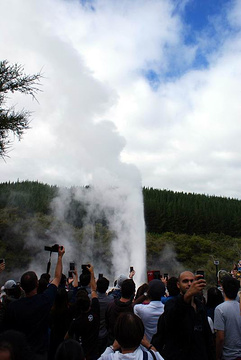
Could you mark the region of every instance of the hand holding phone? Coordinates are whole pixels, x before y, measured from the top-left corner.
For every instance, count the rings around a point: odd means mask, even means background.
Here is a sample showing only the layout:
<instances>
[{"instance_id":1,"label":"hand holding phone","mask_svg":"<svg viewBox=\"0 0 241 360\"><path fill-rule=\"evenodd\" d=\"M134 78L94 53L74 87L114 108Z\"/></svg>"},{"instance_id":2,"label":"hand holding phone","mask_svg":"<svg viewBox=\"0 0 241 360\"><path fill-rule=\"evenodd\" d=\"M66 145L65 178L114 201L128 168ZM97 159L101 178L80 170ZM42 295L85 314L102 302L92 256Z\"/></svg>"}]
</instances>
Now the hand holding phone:
<instances>
[{"instance_id":1,"label":"hand holding phone","mask_svg":"<svg viewBox=\"0 0 241 360\"><path fill-rule=\"evenodd\" d=\"M69 267L70 271L74 271L75 269L75 262L70 262Z\"/></svg>"},{"instance_id":2,"label":"hand holding phone","mask_svg":"<svg viewBox=\"0 0 241 360\"><path fill-rule=\"evenodd\" d=\"M196 273L196 275L202 275L203 280L204 278L204 271L202 270L197 270Z\"/></svg>"}]
</instances>

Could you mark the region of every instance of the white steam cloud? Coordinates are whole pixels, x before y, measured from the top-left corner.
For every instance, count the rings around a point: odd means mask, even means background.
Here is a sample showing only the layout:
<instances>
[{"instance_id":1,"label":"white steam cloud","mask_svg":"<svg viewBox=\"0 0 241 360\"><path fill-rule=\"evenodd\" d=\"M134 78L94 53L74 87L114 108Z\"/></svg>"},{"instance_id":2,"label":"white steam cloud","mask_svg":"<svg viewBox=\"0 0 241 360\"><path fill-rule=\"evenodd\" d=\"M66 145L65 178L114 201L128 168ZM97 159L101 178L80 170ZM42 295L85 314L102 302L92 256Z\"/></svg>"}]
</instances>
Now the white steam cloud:
<instances>
[{"instance_id":1,"label":"white steam cloud","mask_svg":"<svg viewBox=\"0 0 241 360\"><path fill-rule=\"evenodd\" d=\"M145 243L145 230L143 214L143 202L140 181L137 187L137 174L135 168L128 167L122 175L112 174L105 169L102 169L101 173L97 172L90 188L76 188L71 191L64 190L60 191L59 195L53 202L52 207L55 215L58 220L65 220L67 214L71 207L70 197L72 193L74 199L83 204L86 211L83 223L83 227L85 230L81 247L77 244L66 240L71 238L71 233L61 240L71 253L68 259L73 260L77 263L79 269L81 264L91 263L95 265L96 274L102 273L112 281L122 274L128 275L130 266L133 266L136 272L135 281L139 284L145 281L146 248ZM113 234L110 250L110 262L106 263L101 257L102 249L104 245L104 239L97 240L94 238L95 228L95 220L105 217L109 231ZM107 267L111 261L111 268Z\"/></svg>"},{"instance_id":2,"label":"white steam cloud","mask_svg":"<svg viewBox=\"0 0 241 360\"><path fill-rule=\"evenodd\" d=\"M20 104L33 112L34 121L30 130L24 135L24 142L16 144L14 152L5 167L6 177L14 165L20 180L36 180L67 187L76 186L91 185L91 190L86 193L76 189L75 198L87 204L86 225L90 220L91 216L99 210L106 215L109 229L116 234L111 246L113 269L107 269L113 278L122 273L129 275L129 266L134 266L136 270L136 278L139 282L144 278L145 268L145 233L143 213L142 186L139 171L132 165L125 164L119 159L126 141L118 132L114 122L105 118L107 111L117 103L117 93L106 83L95 78L83 60L81 51L77 51L64 29L66 24L61 22L66 18L68 22L74 13L72 8L76 6L79 16L84 16L85 8L75 2L71 3L69 15L67 3L63 1L50 1L46 0L42 2L26 0L23 7L20 1L11 0L8 4L1 4L2 13L6 13L2 20L1 29L8 26L4 43L9 45L3 50L0 45L2 56L12 62L24 65L26 73L34 73L42 69L43 76L41 92L38 96L38 103L31 102L20 94L9 100L9 104ZM65 264L69 261L98 263L99 271L103 272L104 265L100 259L93 258L91 249L96 246L91 237L85 240L85 248L79 249L74 242L71 227L66 226L64 233L60 235L53 226L49 230L51 240L66 246ZM62 190L53 203L53 212L59 220L64 220L69 206L68 191ZM29 241L40 241L31 234ZM45 264L40 264L39 271L45 271ZM9 27L8 17L14 25ZM27 19L23 24L19 18Z\"/></svg>"}]
</instances>

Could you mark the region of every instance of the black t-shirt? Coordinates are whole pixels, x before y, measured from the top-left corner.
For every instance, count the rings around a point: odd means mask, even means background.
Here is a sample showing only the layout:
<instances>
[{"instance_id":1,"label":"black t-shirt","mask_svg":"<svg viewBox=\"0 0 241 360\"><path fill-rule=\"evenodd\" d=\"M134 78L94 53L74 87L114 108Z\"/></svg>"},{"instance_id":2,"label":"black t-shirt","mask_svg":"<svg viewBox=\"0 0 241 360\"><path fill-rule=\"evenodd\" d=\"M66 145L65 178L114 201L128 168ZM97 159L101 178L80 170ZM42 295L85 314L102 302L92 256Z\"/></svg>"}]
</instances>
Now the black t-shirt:
<instances>
[{"instance_id":1,"label":"black t-shirt","mask_svg":"<svg viewBox=\"0 0 241 360\"><path fill-rule=\"evenodd\" d=\"M190 311L190 316L192 317L193 329L193 337L191 343L191 353L193 357L193 359L198 360L208 360L208 356L205 338L205 335L204 330L205 330L203 322L202 313L203 309L197 308L197 309L196 313L193 307L192 307Z\"/></svg>"},{"instance_id":2,"label":"black t-shirt","mask_svg":"<svg viewBox=\"0 0 241 360\"><path fill-rule=\"evenodd\" d=\"M93 357L98 354L98 337L100 322L100 311L99 302L97 298L93 298L91 304L89 311L83 313L77 318L73 320L70 326L68 333L71 338L74 338L82 344L83 348L86 358Z\"/></svg>"},{"instance_id":3,"label":"black t-shirt","mask_svg":"<svg viewBox=\"0 0 241 360\"><path fill-rule=\"evenodd\" d=\"M9 304L7 311L5 327L8 329L11 329L19 331L25 334L28 342L31 347L35 353L43 353L47 351L48 347L48 330L49 314L55 298L57 292L57 288L54 284L50 284L46 290L42 294L38 294L28 298L29 297L22 298Z\"/></svg>"}]
</instances>

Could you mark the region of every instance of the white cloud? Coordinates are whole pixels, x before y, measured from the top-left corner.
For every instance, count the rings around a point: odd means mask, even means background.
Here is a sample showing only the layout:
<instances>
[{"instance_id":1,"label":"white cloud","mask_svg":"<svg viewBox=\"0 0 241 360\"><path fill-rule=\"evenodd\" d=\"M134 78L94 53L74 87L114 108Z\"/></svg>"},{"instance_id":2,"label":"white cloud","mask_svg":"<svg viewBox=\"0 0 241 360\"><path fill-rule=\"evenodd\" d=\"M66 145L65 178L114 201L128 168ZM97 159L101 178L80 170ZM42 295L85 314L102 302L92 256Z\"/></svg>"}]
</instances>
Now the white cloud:
<instances>
[{"instance_id":1,"label":"white cloud","mask_svg":"<svg viewBox=\"0 0 241 360\"><path fill-rule=\"evenodd\" d=\"M109 0L93 2L94 12L88 5L83 6L77 1L10 1L1 3L1 38L0 48L2 56L12 62L16 61L25 65L26 72L36 72L43 67L44 79L38 104L21 97L22 104L34 111L32 126L20 143L15 143L7 163L2 163L1 180L33 179L60 184L87 184L96 168L103 167L117 173L122 161L136 164L141 173L143 185L176 190L201 192L240 197L239 177L240 129L240 102L239 98L240 60L240 35L238 31L239 1L225 10L231 26L235 26L235 32L228 32L216 18L219 41L218 49L213 48L209 58L210 64L205 70L191 70L191 64L199 47L204 48L213 40L206 37L207 33L200 34L199 42L192 47L184 44L184 35L187 30L181 19L173 1L151 0L126 1L117 2ZM143 75L143 71L155 70L160 77L160 86L154 91ZM169 80L165 78L165 71L179 70L181 75Z\"/></svg>"}]
</instances>

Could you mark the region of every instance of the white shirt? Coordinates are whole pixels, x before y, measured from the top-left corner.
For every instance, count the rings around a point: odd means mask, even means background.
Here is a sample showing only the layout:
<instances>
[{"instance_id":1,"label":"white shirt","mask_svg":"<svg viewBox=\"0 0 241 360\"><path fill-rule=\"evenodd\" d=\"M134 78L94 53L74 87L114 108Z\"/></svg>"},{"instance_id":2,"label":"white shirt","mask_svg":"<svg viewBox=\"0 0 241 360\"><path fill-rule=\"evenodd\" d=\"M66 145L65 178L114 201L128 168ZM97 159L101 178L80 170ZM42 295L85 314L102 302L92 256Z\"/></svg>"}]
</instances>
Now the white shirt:
<instances>
[{"instance_id":1,"label":"white shirt","mask_svg":"<svg viewBox=\"0 0 241 360\"><path fill-rule=\"evenodd\" d=\"M160 316L164 311L164 306L162 302L160 301L152 301L148 304L138 304L134 306L134 313L142 319L145 329L145 333L146 335L148 340L151 341L153 335L156 334L157 330L157 324Z\"/></svg>"},{"instance_id":2,"label":"white shirt","mask_svg":"<svg viewBox=\"0 0 241 360\"><path fill-rule=\"evenodd\" d=\"M105 351L101 356L99 359L102 360L143 360L143 350L147 352L148 354L148 360L153 360L152 354L146 349L141 346L140 346L132 353L123 354L118 351L114 352L110 347L107 347ZM157 360L164 360L162 356L158 353L160 352L154 352L155 355Z\"/></svg>"}]
</instances>

